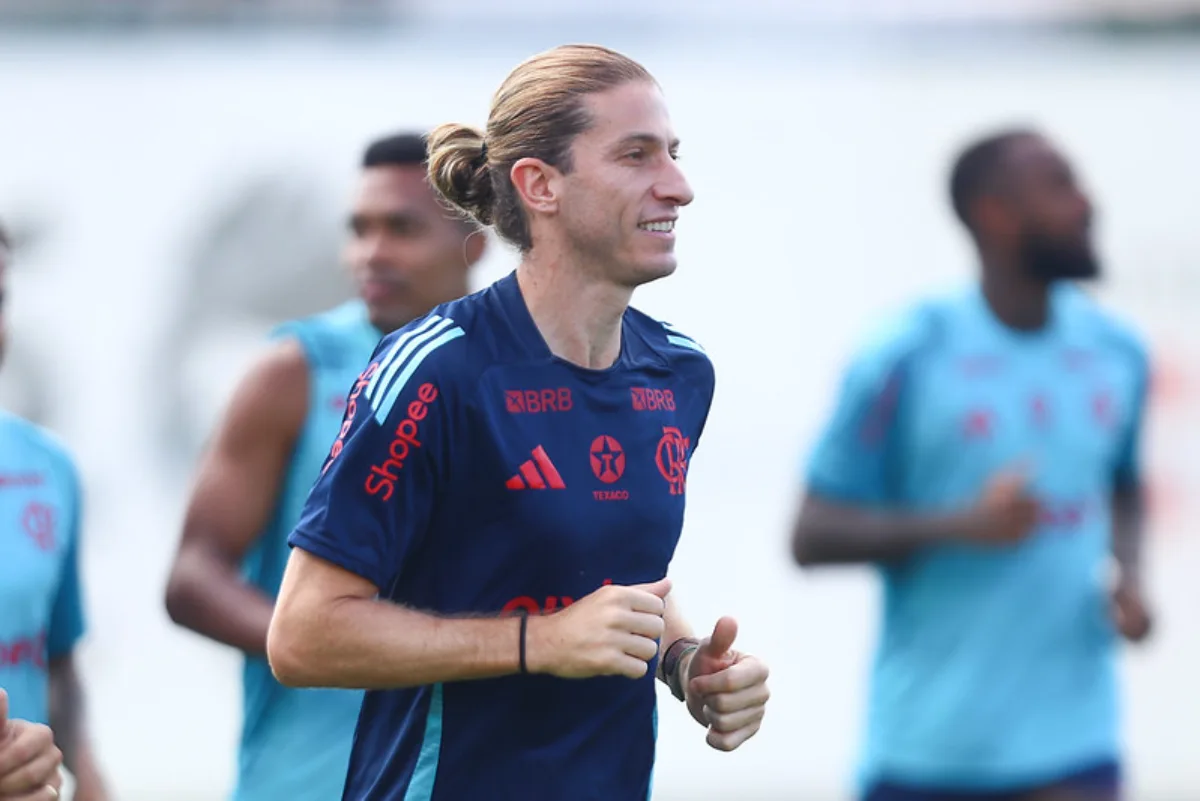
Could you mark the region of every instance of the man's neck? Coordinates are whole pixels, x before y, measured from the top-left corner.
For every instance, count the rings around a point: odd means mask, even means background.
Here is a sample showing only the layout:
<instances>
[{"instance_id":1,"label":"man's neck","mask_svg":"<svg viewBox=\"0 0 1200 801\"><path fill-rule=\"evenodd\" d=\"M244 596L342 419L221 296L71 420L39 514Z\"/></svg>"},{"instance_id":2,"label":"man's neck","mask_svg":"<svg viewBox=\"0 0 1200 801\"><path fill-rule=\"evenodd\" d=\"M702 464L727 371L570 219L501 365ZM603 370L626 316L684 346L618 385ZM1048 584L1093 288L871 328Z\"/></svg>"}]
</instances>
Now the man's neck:
<instances>
[{"instance_id":1,"label":"man's neck","mask_svg":"<svg viewBox=\"0 0 1200 801\"><path fill-rule=\"evenodd\" d=\"M1045 282L1030 278L1018 278L1023 274L1016 265L1005 265L995 264L994 256L991 262L985 261L982 283L984 297L996 318L1005 325L1018 331L1035 331L1045 326L1049 318L1049 287Z\"/></svg>"},{"instance_id":2,"label":"man's neck","mask_svg":"<svg viewBox=\"0 0 1200 801\"><path fill-rule=\"evenodd\" d=\"M606 369L618 360L621 348L621 323L633 291L602 280L564 259L547 258L530 252L517 268L518 284L533 321L553 354L567 361L588 369Z\"/></svg>"}]
</instances>

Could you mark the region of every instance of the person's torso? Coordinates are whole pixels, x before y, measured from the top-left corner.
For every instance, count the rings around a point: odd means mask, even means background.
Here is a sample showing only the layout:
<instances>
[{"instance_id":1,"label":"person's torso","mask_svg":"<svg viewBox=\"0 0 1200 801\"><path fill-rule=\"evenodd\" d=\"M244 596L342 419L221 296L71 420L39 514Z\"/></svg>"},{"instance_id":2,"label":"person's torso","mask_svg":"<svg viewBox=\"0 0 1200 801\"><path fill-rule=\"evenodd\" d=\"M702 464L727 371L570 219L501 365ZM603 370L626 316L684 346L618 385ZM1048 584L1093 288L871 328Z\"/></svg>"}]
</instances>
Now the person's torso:
<instances>
[{"instance_id":1,"label":"person's torso","mask_svg":"<svg viewBox=\"0 0 1200 801\"><path fill-rule=\"evenodd\" d=\"M320 801L340 797L362 698L361 691L287 688L277 683L265 659L246 658L243 670L243 724L235 801ZM363 304L355 300L318 315L287 323L275 331L276 338L293 338L302 345L309 368L308 414L294 450L271 523L247 555L243 568L246 579L272 598L276 598L290 551L286 539L299 517L309 490L318 476L340 427L348 393L379 340L379 334L368 322Z\"/></svg>"},{"instance_id":2,"label":"person's torso","mask_svg":"<svg viewBox=\"0 0 1200 801\"><path fill-rule=\"evenodd\" d=\"M414 548L387 598L440 614L553 614L609 583L625 585L652 582L666 575L683 523L688 459L707 418L712 392L711 366L692 341L677 335L673 345L664 327L631 310L625 317L621 360L609 370L587 372L548 355L509 278L474 300L475 316L462 323L471 346L472 375L456 412L455 456L436 504L429 534ZM367 694L346 798L377 801L407 799L639 799L647 797L654 756L654 662L643 679L603 678L568 681L545 676L522 676Z\"/></svg>"},{"instance_id":3,"label":"person's torso","mask_svg":"<svg viewBox=\"0 0 1200 801\"><path fill-rule=\"evenodd\" d=\"M79 500L72 473L67 469L65 453L32 424L0 411L0 687L8 691L11 716L41 722L48 722L48 642L54 606L74 533L73 521Z\"/></svg>"},{"instance_id":4,"label":"person's torso","mask_svg":"<svg viewBox=\"0 0 1200 801\"><path fill-rule=\"evenodd\" d=\"M1043 507L1038 525L1026 540L1014 546L941 545L884 569L885 618L875 670L873 700L876 748L902 770L935 774L958 767L984 781L993 770L998 779L1076 754L1087 759L1112 746L1116 717L1110 605L1105 579L1110 544L1112 483L1130 416L1135 414L1140 365L1137 354L1087 301L1064 290L1056 299L1054 327L1037 335L1019 335L999 328L976 293L933 309L924 341L910 355L898 410L896 463L890 466L895 503L911 512L934 513L964 509L979 500L989 480L1008 468L1028 471L1030 489Z\"/></svg>"}]
</instances>

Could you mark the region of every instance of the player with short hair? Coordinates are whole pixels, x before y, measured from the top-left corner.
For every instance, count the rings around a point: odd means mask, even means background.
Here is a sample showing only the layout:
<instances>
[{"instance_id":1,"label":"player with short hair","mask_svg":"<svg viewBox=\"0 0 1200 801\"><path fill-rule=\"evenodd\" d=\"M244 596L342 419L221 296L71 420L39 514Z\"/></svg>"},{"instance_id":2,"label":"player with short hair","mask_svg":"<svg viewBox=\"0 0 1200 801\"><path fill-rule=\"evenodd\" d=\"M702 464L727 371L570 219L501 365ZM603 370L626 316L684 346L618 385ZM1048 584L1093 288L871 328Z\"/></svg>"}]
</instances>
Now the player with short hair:
<instances>
[{"instance_id":1,"label":"player with short hair","mask_svg":"<svg viewBox=\"0 0 1200 801\"><path fill-rule=\"evenodd\" d=\"M74 653L86 630L79 561L83 511L82 487L74 459L57 437L40 427L0 410L0 685L7 693L5 716L49 725L56 731L65 764L76 780L77 801L103 801L109 797L92 749L86 724L84 695ZM10 239L0 226L0 356L2 360L6 336L4 314ZM0 788L15 785L19 779L0 772ZM29 798L58 797L54 786ZM14 737L23 727L7 732ZM7 759L0 754L0 767Z\"/></svg>"},{"instance_id":2,"label":"player with short hair","mask_svg":"<svg viewBox=\"0 0 1200 801\"><path fill-rule=\"evenodd\" d=\"M1051 142L1032 130L1003 131L971 144L956 161L950 182L953 207L976 244L983 275L978 286L920 302L877 332L852 360L830 419L810 460L805 498L793 534L794 556L801 565L870 562L879 565L884 587L883 625L873 673L861 777L867 801L1031 801L1115 801L1120 791L1120 750L1114 636L1140 640L1149 632L1139 560L1142 526L1140 443L1149 371L1145 349L1137 336L1073 285L1100 274L1091 242L1092 207L1067 160ZM1113 557L1120 566L1115 591L1106 574Z\"/></svg>"},{"instance_id":3,"label":"player with short hair","mask_svg":"<svg viewBox=\"0 0 1200 801\"><path fill-rule=\"evenodd\" d=\"M708 638L696 640L673 599L666 576L683 523L688 463L704 429L713 393L713 367L694 339L629 307L634 288L674 272L674 221L694 195L675 161L678 145L659 86L640 64L601 46L567 46L536 55L515 68L495 95L485 131L461 125L443 125L430 136L430 178L445 197L481 224L490 224L522 254L517 270L479 293L447 305L382 340L352 392L343 428L297 528L267 646L273 670L287 685L367 687L343 799L636 799L649 795L656 743L656 673L703 726L712 747L732 751L759 730L768 694L764 664L732 650L737 623L722 617Z\"/></svg>"},{"instance_id":4,"label":"player with short hair","mask_svg":"<svg viewBox=\"0 0 1200 801\"><path fill-rule=\"evenodd\" d=\"M198 470L165 600L173 621L244 653L242 726L234 801L326 801L340 794L362 693L345 691L295 691L277 683L265 658L268 623L288 555L287 539L340 426L347 390L382 336L441 303L468 293L468 270L483 254L486 239L476 228L446 212L426 178L426 144L422 135L405 133L380 138L366 148L351 215L345 257L361 297L323 313L286 323L274 332L275 343L243 379Z\"/></svg>"}]
</instances>

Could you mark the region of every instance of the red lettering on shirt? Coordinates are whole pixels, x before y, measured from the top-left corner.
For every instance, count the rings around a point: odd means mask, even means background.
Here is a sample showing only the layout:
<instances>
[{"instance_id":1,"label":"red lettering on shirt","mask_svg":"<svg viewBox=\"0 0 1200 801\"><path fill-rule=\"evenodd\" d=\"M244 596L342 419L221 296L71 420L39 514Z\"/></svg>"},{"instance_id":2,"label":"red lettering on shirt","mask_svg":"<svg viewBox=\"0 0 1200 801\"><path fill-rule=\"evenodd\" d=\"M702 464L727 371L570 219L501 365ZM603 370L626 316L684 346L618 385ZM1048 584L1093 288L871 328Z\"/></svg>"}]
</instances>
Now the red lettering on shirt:
<instances>
[{"instance_id":1,"label":"red lettering on shirt","mask_svg":"<svg viewBox=\"0 0 1200 801\"><path fill-rule=\"evenodd\" d=\"M419 429L418 423L428 415L428 407L438 396L438 389L432 383L425 383L418 388L417 398L408 405L406 417L396 427L388 451L388 457L380 463L372 466L364 484L367 493L373 496L382 495L381 499L385 502L390 500L400 473L413 449L422 447L422 442L418 439Z\"/></svg>"},{"instance_id":2,"label":"red lettering on shirt","mask_svg":"<svg viewBox=\"0 0 1200 801\"><path fill-rule=\"evenodd\" d=\"M323 474L343 450L345 439L351 428L357 413L357 401L362 392L368 385L371 378L379 368L379 364L373 361L357 379L348 398L342 424L338 434L331 448L330 456L322 470Z\"/></svg>"}]
</instances>

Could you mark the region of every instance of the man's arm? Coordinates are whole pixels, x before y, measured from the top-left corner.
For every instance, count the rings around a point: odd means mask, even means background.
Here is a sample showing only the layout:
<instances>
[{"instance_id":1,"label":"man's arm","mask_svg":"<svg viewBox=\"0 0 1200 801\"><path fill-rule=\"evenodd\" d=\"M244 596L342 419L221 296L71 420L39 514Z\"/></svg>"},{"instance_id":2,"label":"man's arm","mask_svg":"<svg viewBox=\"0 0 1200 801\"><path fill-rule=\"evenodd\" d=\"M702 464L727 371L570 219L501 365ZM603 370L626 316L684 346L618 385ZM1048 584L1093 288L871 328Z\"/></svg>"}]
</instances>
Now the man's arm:
<instances>
[{"instance_id":1,"label":"man's arm","mask_svg":"<svg viewBox=\"0 0 1200 801\"><path fill-rule=\"evenodd\" d=\"M796 563L806 565L887 561L905 556L928 544L953 537L969 522L960 516L937 517L896 513L892 505L894 477L890 469L897 463L902 421L901 402L911 383L911 346L891 335L855 356L845 370L830 417L825 424L804 472L808 492L800 504L791 533L791 550Z\"/></svg>"},{"instance_id":2,"label":"man's arm","mask_svg":"<svg viewBox=\"0 0 1200 801\"><path fill-rule=\"evenodd\" d=\"M1145 516L1141 450L1142 436L1148 402L1150 366L1147 354L1138 346L1135 359L1133 403L1124 427L1113 478L1112 510L1113 514L1113 555L1121 569L1123 579L1136 588L1141 584L1141 557Z\"/></svg>"},{"instance_id":3,"label":"man's arm","mask_svg":"<svg viewBox=\"0 0 1200 801\"><path fill-rule=\"evenodd\" d=\"M1031 530L1038 515L1038 503L1025 492L1025 479L1019 472L1000 474L988 485L978 503L945 512L921 513L906 510L897 499L897 473L906 463L908 439L905 433L905 398L911 395L916 367L915 347L903 337L884 340L856 357L844 375L832 413L820 435L806 471L807 496L802 500L790 535L793 559L801 565L889 562L904 558L929 545L956 541L1006 543L1018 540Z\"/></svg>"},{"instance_id":4,"label":"man's arm","mask_svg":"<svg viewBox=\"0 0 1200 801\"><path fill-rule=\"evenodd\" d=\"M676 643L683 647L683 652L678 661L670 666L675 673L685 677L687 664L690 659L692 649L685 646L698 645L699 641L694 635L694 631L685 618L679 605L673 595L668 595L665 600L663 616L663 634L659 643L658 663L656 669L656 678L670 687L671 677L667 673L667 651Z\"/></svg>"},{"instance_id":5,"label":"man's arm","mask_svg":"<svg viewBox=\"0 0 1200 801\"><path fill-rule=\"evenodd\" d=\"M668 648L678 640L686 638L695 639L694 631L684 616L680 606L672 593L665 598L665 607L663 615L664 630L660 645L660 659L657 671L657 678L665 681L662 671L663 666L661 660L664 650Z\"/></svg>"},{"instance_id":6,"label":"man's arm","mask_svg":"<svg viewBox=\"0 0 1200 801\"><path fill-rule=\"evenodd\" d=\"M1112 499L1112 555L1119 569L1118 581L1114 591L1116 623L1123 636L1135 642L1145 639L1151 633L1152 616L1147 607L1143 586L1142 555L1146 520L1140 449L1149 390L1149 363L1145 354L1139 347L1136 365L1134 402L1124 430L1114 476Z\"/></svg>"},{"instance_id":7,"label":"man's arm","mask_svg":"<svg viewBox=\"0 0 1200 801\"><path fill-rule=\"evenodd\" d=\"M660 644L659 659L655 676L675 692L674 681L687 700L686 686L691 662L702 641L694 635L694 630L686 620L678 603L672 595L667 595L663 617L664 631ZM703 719L700 708L694 704L688 704L689 711L697 721L703 725L707 725L707 721ZM674 645L679 651L674 654L667 653Z\"/></svg>"},{"instance_id":8,"label":"man's arm","mask_svg":"<svg viewBox=\"0 0 1200 801\"><path fill-rule=\"evenodd\" d=\"M1137 484L1117 485L1113 498L1113 518L1112 551L1119 571L1113 593L1115 624L1122 636L1135 643L1143 641L1150 635L1153 625L1153 618L1144 592L1141 557L1144 534L1144 509L1141 490Z\"/></svg>"},{"instance_id":9,"label":"man's arm","mask_svg":"<svg viewBox=\"0 0 1200 801\"><path fill-rule=\"evenodd\" d=\"M173 622L254 656L264 656L273 600L241 579L240 562L269 523L296 442L308 411L309 378L304 354L298 342L286 341L273 348L249 373L236 390L213 443L202 460L186 514L182 536L166 591L166 607Z\"/></svg>"},{"instance_id":10,"label":"man's arm","mask_svg":"<svg viewBox=\"0 0 1200 801\"><path fill-rule=\"evenodd\" d=\"M298 548L292 549L267 639L267 653L275 676L284 686L386 689L503 676L519 672L520 620L516 618L443 619L377 599L378 588L370 581ZM527 641L529 663L536 659L535 650Z\"/></svg>"},{"instance_id":11,"label":"man's arm","mask_svg":"<svg viewBox=\"0 0 1200 801\"><path fill-rule=\"evenodd\" d=\"M1137 484L1117 487L1113 496L1113 554L1120 568L1123 580L1136 587L1141 587L1142 571L1142 552L1144 536L1145 510L1142 490Z\"/></svg>"},{"instance_id":12,"label":"man's arm","mask_svg":"<svg viewBox=\"0 0 1200 801\"><path fill-rule=\"evenodd\" d=\"M103 780L92 750L86 727L84 693L77 673L73 654L69 653L51 659L49 665L49 696L50 724L62 753L64 764L76 781L75 798L79 801L96 801L107 798Z\"/></svg>"},{"instance_id":13,"label":"man's arm","mask_svg":"<svg viewBox=\"0 0 1200 801\"><path fill-rule=\"evenodd\" d=\"M333 457L314 485L288 544L293 546L266 634L266 652L275 675L284 685L369 689L402 687L504 675L519 671L521 621L515 618L443 619L379 599L380 590L394 582L408 556L426 536L452 447L451 432L457 412L453 375L461 350L461 339L432 354L415 373L399 375L389 368L398 351L394 338L382 341L360 379L363 389L347 407L342 430L332 446ZM537 628L531 619L526 625L527 663L537 658L533 637Z\"/></svg>"},{"instance_id":14,"label":"man's arm","mask_svg":"<svg viewBox=\"0 0 1200 801\"><path fill-rule=\"evenodd\" d=\"M809 494L803 500L793 528L791 540L793 557L798 564L804 566L845 563L884 562L902 558L921 548L940 542L967 539L980 524L979 515L971 511L939 515L929 515L873 511L831 501Z\"/></svg>"},{"instance_id":15,"label":"man's arm","mask_svg":"<svg viewBox=\"0 0 1200 801\"><path fill-rule=\"evenodd\" d=\"M387 689L499 677L521 672L522 621L521 617L438 617L378 599L376 584L297 547L291 554L267 639L268 658L276 678L285 686ZM571 678L611 675L644 676L663 628L664 595L670 590L668 580L646 585L604 586L557 614L525 618L525 672Z\"/></svg>"}]
</instances>

